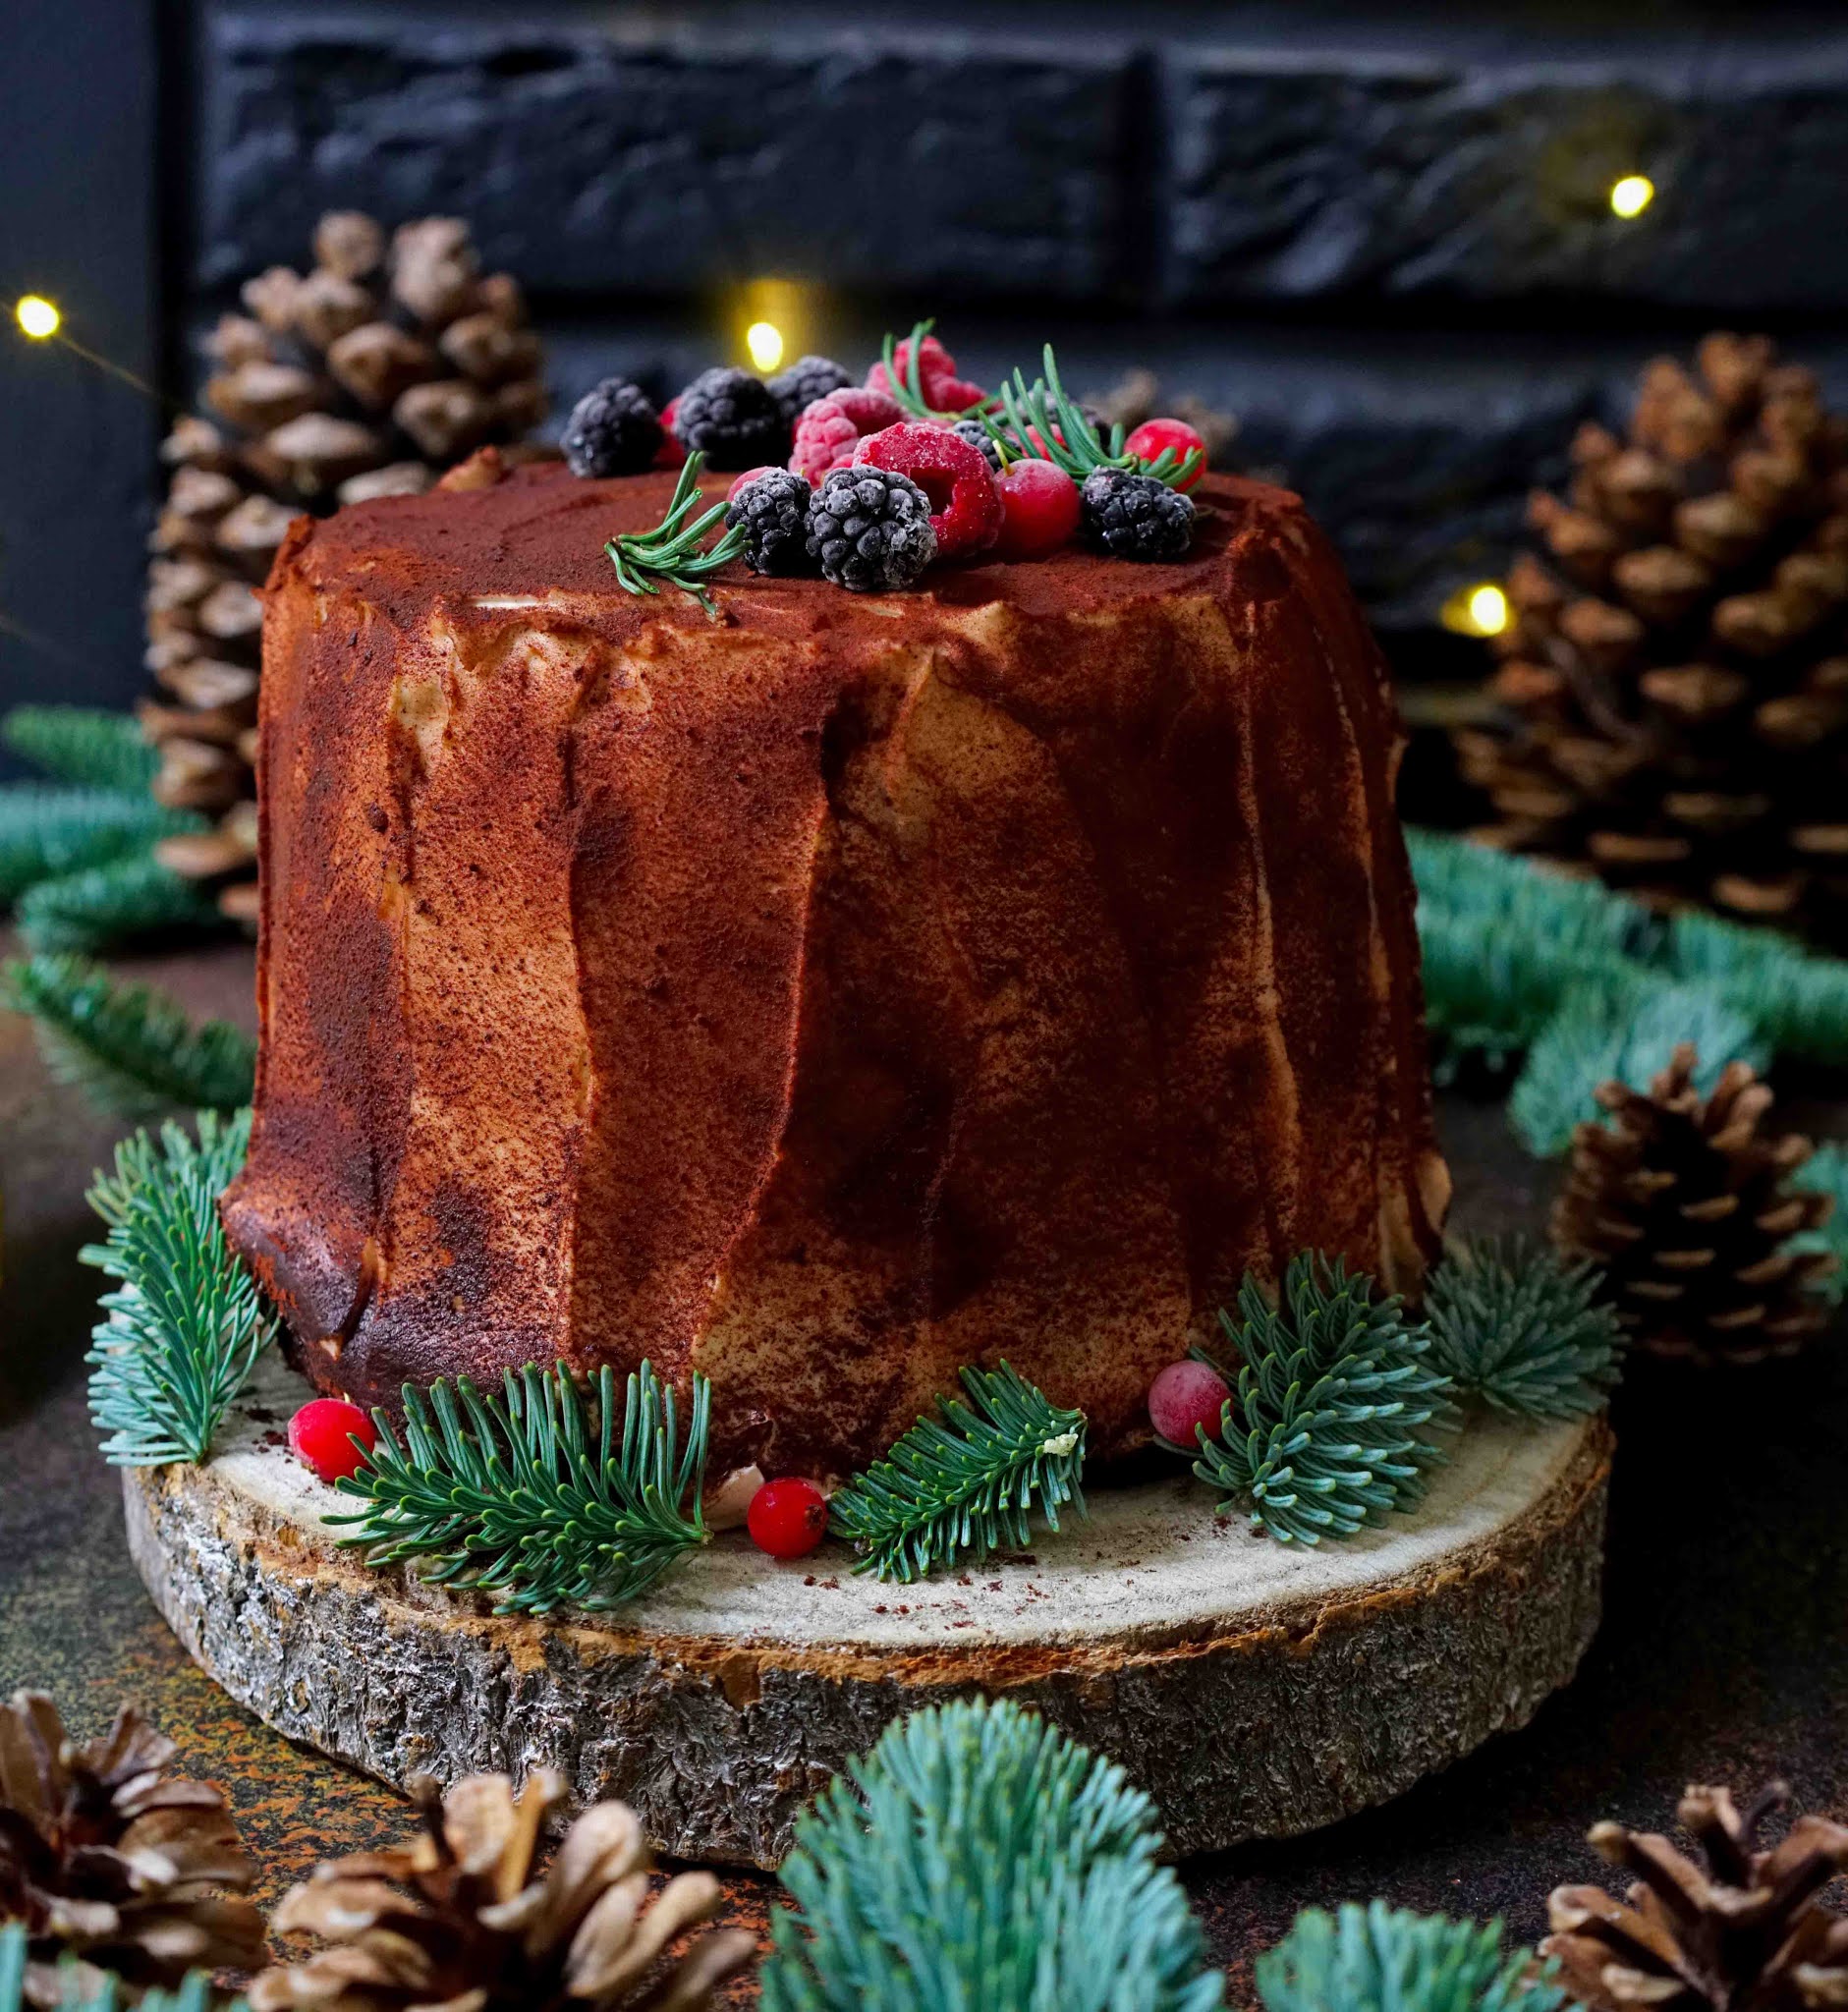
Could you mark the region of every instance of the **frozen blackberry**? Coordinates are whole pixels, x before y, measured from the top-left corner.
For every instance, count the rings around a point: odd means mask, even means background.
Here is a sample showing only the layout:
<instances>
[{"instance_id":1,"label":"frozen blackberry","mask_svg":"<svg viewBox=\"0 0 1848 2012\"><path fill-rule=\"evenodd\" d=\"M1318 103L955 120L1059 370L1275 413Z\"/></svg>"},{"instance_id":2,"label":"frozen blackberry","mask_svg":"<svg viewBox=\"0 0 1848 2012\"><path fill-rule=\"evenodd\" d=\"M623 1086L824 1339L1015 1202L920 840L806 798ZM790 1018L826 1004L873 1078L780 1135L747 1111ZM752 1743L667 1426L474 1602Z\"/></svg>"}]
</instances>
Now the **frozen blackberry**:
<instances>
[{"instance_id":1,"label":"frozen blackberry","mask_svg":"<svg viewBox=\"0 0 1848 2012\"><path fill-rule=\"evenodd\" d=\"M744 558L751 569L759 574L777 576L812 574L816 566L809 548L809 516L812 491L806 475L784 469L771 468L754 476L735 490L725 520L728 527L742 530L745 535Z\"/></svg>"},{"instance_id":2,"label":"frozen blackberry","mask_svg":"<svg viewBox=\"0 0 1848 2012\"><path fill-rule=\"evenodd\" d=\"M950 430L981 453L991 470L998 474L1001 468L999 449L980 419L965 419L956 421Z\"/></svg>"},{"instance_id":3,"label":"frozen blackberry","mask_svg":"<svg viewBox=\"0 0 1848 2012\"><path fill-rule=\"evenodd\" d=\"M1185 556L1191 544L1196 514L1192 500L1151 477L1115 469L1101 469L1087 476L1082 489L1082 526L1087 540L1114 557L1142 561L1173 560Z\"/></svg>"},{"instance_id":4,"label":"frozen blackberry","mask_svg":"<svg viewBox=\"0 0 1848 2012\"><path fill-rule=\"evenodd\" d=\"M830 359L809 355L766 380L768 388L781 407L789 424L793 426L808 405L853 383L851 373Z\"/></svg>"},{"instance_id":5,"label":"frozen blackberry","mask_svg":"<svg viewBox=\"0 0 1848 2012\"><path fill-rule=\"evenodd\" d=\"M740 471L786 459L790 449L791 424L767 383L742 368L719 366L705 370L679 395L676 417L676 434L689 452L702 451L713 470Z\"/></svg>"},{"instance_id":6,"label":"frozen blackberry","mask_svg":"<svg viewBox=\"0 0 1848 2012\"><path fill-rule=\"evenodd\" d=\"M810 508L809 550L829 582L856 591L883 591L911 587L937 553L928 498L919 484L901 473L866 465L828 471L814 492Z\"/></svg>"},{"instance_id":7,"label":"frozen blackberry","mask_svg":"<svg viewBox=\"0 0 1848 2012\"><path fill-rule=\"evenodd\" d=\"M570 471L578 476L602 478L636 473L649 468L664 436L662 425L650 402L634 382L617 375L603 379L575 405L559 443Z\"/></svg>"}]
</instances>

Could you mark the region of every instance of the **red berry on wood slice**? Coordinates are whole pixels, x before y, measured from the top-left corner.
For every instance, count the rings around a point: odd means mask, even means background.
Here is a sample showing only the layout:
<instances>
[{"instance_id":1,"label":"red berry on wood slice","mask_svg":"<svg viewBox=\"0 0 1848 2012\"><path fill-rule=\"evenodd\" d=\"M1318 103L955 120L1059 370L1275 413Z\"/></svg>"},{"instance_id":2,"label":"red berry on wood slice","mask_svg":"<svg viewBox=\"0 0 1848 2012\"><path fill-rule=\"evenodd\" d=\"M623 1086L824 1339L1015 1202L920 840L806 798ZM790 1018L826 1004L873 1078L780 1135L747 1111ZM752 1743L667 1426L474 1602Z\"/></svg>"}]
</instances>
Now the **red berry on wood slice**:
<instances>
[{"instance_id":1,"label":"red berry on wood slice","mask_svg":"<svg viewBox=\"0 0 1848 2012\"><path fill-rule=\"evenodd\" d=\"M357 1438L368 1453L377 1443L377 1430L368 1415L357 1405L337 1399L319 1398L301 1406L289 1423L288 1437L291 1450L324 1481L330 1483L356 1474L364 1461L364 1453L352 1442Z\"/></svg>"},{"instance_id":2,"label":"red berry on wood slice","mask_svg":"<svg viewBox=\"0 0 1848 2012\"><path fill-rule=\"evenodd\" d=\"M1156 418L1145 422L1130 433L1124 443L1125 451L1145 462L1154 462L1164 450L1171 450L1178 464L1189 455L1198 451L1202 458L1193 473L1176 486L1183 491L1193 488L1206 472L1206 451L1204 439L1194 427L1176 419Z\"/></svg>"},{"instance_id":3,"label":"red berry on wood slice","mask_svg":"<svg viewBox=\"0 0 1848 2012\"><path fill-rule=\"evenodd\" d=\"M951 560L984 551L1000 536L1004 510L991 469L980 450L945 427L907 421L862 438L853 458L856 465L870 465L907 475L924 491L930 505L939 560Z\"/></svg>"},{"instance_id":4,"label":"red berry on wood slice","mask_svg":"<svg viewBox=\"0 0 1848 2012\"><path fill-rule=\"evenodd\" d=\"M1232 1396L1228 1384L1210 1366L1190 1359L1172 1364L1156 1376L1148 1393L1149 1417L1159 1437L1182 1449L1191 1449L1198 1445L1198 1427L1204 1427L1209 1437L1217 1433L1224 1404Z\"/></svg>"},{"instance_id":5,"label":"red berry on wood slice","mask_svg":"<svg viewBox=\"0 0 1848 2012\"><path fill-rule=\"evenodd\" d=\"M749 1535L759 1548L778 1559L802 1558L815 1549L826 1535L828 1516L827 1500L814 1482L802 1479L787 1479L766 1482L753 1497L746 1516Z\"/></svg>"},{"instance_id":6,"label":"red berry on wood slice","mask_svg":"<svg viewBox=\"0 0 1848 2012\"><path fill-rule=\"evenodd\" d=\"M994 479L1003 504L1003 524L996 547L997 555L1008 560L1040 557L1064 544L1077 531L1081 509L1080 491L1070 475L1048 461L1029 458L1014 462Z\"/></svg>"}]
</instances>

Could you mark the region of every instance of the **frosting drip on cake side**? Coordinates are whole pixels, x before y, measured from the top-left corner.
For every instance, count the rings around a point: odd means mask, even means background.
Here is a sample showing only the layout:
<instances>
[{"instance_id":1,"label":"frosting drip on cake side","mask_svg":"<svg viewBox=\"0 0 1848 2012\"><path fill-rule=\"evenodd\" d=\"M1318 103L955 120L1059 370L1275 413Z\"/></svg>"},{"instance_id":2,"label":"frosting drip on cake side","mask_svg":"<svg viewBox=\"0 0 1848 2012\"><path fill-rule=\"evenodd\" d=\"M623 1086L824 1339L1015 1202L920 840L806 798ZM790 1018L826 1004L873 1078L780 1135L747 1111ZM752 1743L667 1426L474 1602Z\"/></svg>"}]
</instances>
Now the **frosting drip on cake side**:
<instances>
[{"instance_id":1,"label":"frosting drip on cake side","mask_svg":"<svg viewBox=\"0 0 1848 2012\"><path fill-rule=\"evenodd\" d=\"M715 1473L751 1458L774 1472L844 1472L875 1456L968 1362L1006 1358L1059 1402L1083 1405L1102 1452L1134 1442L1148 1385L1253 1265L1269 1274L1300 1246L1336 1250L1394 1285L1418 1284L1448 1188L1429 1129L1407 870L1390 801L1399 735L1379 660L1333 558L1293 498L1246 482L1208 481L1211 514L1186 562L1137 566L1082 555L931 574L925 592L854 598L813 582L721 578L719 626L673 592L644 602L611 587L600 540L658 517L671 477L594 484L529 473L488 491L371 504L299 531L271 578L263 692L263 1039L255 1145L225 1210L234 1239L281 1297L315 1380L376 1402L409 1381L561 1358L713 1378Z\"/></svg>"}]
</instances>

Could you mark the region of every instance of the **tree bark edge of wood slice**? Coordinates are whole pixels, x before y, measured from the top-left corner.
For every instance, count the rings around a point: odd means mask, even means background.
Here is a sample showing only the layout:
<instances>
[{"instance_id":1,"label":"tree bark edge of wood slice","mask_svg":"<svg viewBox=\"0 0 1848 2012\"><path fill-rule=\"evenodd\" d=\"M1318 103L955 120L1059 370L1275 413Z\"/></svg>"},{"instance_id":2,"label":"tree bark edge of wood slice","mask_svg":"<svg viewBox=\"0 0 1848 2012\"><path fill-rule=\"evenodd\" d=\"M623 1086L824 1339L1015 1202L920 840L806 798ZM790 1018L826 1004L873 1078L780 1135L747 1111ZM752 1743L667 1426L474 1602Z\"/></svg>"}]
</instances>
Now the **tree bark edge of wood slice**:
<instances>
[{"instance_id":1,"label":"tree bark edge of wood slice","mask_svg":"<svg viewBox=\"0 0 1848 2012\"><path fill-rule=\"evenodd\" d=\"M1284 1547L1214 1512L1211 1491L1184 1478L1092 1491L1091 1519L1042 1537L1035 1551L900 1587L855 1575L841 1546L781 1566L728 1533L644 1600L614 1616L493 1617L487 1601L365 1567L319 1519L357 1506L317 1481L287 1453L280 1430L301 1391L273 1362L235 1410L209 1465L124 1471L130 1549L157 1606L188 1650L230 1695L281 1733L399 1786L412 1774L559 1767L580 1805L615 1796L635 1807L657 1849L696 1862L774 1866L787 1851L795 1818L831 1774L907 1710L959 1693L1009 1696L1118 1761L1156 1799L1173 1856L1312 1830L1385 1800L1530 1716L1574 1672L1598 1621L1610 1434L1604 1419L1543 1425L1474 1414L1419 1507L1344 1542Z\"/></svg>"}]
</instances>

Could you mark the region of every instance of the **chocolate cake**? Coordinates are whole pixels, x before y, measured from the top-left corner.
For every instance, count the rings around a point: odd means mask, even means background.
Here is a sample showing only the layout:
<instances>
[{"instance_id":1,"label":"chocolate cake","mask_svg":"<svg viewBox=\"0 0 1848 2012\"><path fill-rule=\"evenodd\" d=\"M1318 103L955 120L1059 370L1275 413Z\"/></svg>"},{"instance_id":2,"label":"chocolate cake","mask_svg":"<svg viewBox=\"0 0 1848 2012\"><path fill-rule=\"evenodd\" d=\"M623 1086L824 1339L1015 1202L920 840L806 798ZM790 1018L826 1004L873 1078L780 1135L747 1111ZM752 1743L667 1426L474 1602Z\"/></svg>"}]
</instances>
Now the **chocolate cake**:
<instances>
[{"instance_id":1,"label":"chocolate cake","mask_svg":"<svg viewBox=\"0 0 1848 2012\"><path fill-rule=\"evenodd\" d=\"M1007 1359L1058 1402L1082 1406L1105 1456L1147 1433L1146 1391L1254 1268L1270 1277L1302 1247L1337 1252L1395 1290L1418 1289L1449 1187L1431 1131L1409 875L1391 800L1400 736L1381 662L1333 556L1292 494L1209 476L1191 553L1138 565L1070 547L1036 563L936 567L912 593L848 594L818 580L718 576L716 624L687 595L619 591L602 544L662 517L670 474L596 482L534 467L476 491L380 500L294 529L267 587L261 725L261 1054L253 1149L224 1207L232 1238L284 1307L303 1368L325 1389L391 1404L403 1383L556 1360L711 1378L714 1464L827 1477L867 1465L972 1363Z\"/></svg>"}]
</instances>

